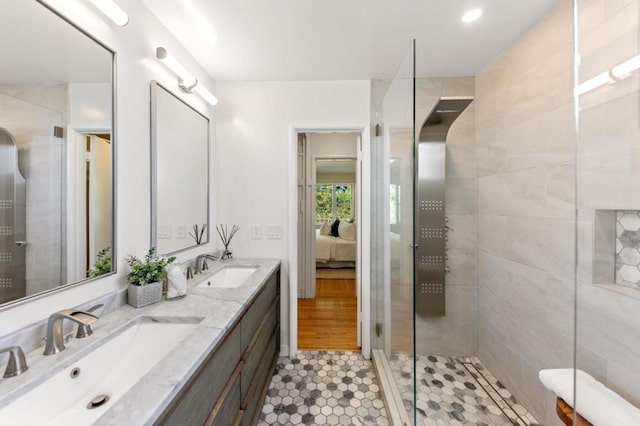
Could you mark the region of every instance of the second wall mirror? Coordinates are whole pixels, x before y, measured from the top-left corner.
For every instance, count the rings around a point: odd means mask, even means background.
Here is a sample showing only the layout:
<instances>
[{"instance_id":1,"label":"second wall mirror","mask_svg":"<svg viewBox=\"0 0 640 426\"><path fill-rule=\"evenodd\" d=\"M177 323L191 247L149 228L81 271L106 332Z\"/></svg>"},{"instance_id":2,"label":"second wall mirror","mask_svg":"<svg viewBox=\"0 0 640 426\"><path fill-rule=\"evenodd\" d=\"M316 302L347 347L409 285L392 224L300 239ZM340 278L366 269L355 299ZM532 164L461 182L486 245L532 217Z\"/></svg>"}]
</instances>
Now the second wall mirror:
<instances>
[{"instance_id":1,"label":"second wall mirror","mask_svg":"<svg viewBox=\"0 0 640 426\"><path fill-rule=\"evenodd\" d=\"M151 245L157 249L157 253L163 255L171 254L207 243L209 239L209 119L196 110L154 80L151 84L152 196L151 235Z\"/></svg>"}]
</instances>

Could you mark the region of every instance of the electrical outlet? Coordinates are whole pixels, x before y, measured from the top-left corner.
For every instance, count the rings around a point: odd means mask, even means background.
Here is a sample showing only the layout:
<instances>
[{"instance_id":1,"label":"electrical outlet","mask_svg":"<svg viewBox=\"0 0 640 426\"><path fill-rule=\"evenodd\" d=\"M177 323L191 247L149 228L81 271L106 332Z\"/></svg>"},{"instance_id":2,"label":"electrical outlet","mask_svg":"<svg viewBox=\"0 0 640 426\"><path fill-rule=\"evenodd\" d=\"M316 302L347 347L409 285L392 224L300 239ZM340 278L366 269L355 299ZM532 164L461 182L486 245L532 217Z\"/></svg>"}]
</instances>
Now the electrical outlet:
<instances>
[{"instance_id":1,"label":"electrical outlet","mask_svg":"<svg viewBox=\"0 0 640 426\"><path fill-rule=\"evenodd\" d=\"M258 240L262 239L262 226L260 225L251 225L250 230L251 238L254 239Z\"/></svg>"},{"instance_id":2,"label":"electrical outlet","mask_svg":"<svg viewBox=\"0 0 640 426\"><path fill-rule=\"evenodd\" d=\"M267 238L270 239L281 239L282 237L282 226L280 225L267 225Z\"/></svg>"},{"instance_id":3,"label":"electrical outlet","mask_svg":"<svg viewBox=\"0 0 640 426\"><path fill-rule=\"evenodd\" d=\"M170 239L171 237L171 226L169 225L158 225L157 228L157 238L160 239Z\"/></svg>"},{"instance_id":4,"label":"electrical outlet","mask_svg":"<svg viewBox=\"0 0 640 426\"><path fill-rule=\"evenodd\" d=\"M181 239L185 239L187 235L186 226L187 225L177 225L176 230L177 238Z\"/></svg>"}]
</instances>

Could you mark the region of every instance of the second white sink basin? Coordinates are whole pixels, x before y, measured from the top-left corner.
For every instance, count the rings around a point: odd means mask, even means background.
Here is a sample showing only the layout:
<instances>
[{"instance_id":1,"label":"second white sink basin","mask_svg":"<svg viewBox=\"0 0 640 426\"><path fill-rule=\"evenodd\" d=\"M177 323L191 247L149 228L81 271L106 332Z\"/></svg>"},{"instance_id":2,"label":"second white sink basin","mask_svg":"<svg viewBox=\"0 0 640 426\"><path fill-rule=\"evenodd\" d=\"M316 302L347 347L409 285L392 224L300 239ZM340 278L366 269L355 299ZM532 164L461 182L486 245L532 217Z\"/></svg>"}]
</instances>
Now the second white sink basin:
<instances>
[{"instance_id":1,"label":"second white sink basin","mask_svg":"<svg viewBox=\"0 0 640 426\"><path fill-rule=\"evenodd\" d=\"M257 266L244 266L237 265L233 266L227 266L218 271L209 278L210 279L205 280L196 286L196 288L236 288L242 285L253 273L260 268Z\"/></svg>"},{"instance_id":2,"label":"second white sink basin","mask_svg":"<svg viewBox=\"0 0 640 426\"><path fill-rule=\"evenodd\" d=\"M66 368L62 370L0 410L0 426L34 425L88 425L94 422L187 336L194 331L201 318L164 318L142 317L129 326L116 334L106 342Z\"/></svg>"}]
</instances>

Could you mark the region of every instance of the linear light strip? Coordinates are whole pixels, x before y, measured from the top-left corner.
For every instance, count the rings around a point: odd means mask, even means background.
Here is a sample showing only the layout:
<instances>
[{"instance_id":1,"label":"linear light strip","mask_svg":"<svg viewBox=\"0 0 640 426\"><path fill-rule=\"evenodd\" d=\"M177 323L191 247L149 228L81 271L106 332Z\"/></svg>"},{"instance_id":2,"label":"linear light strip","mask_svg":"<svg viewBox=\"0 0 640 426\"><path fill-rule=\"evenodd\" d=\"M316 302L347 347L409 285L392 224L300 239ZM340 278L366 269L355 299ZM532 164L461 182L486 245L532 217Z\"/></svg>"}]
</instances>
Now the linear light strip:
<instances>
[{"instance_id":1,"label":"linear light strip","mask_svg":"<svg viewBox=\"0 0 640 426\"><path fill-rule=\"evenodd\" d=\"M112 0L88 0L97 8L117 25L120 26L125 26L129 22L129 18L127 13L119 6Z\"/></svg>"},{"instance_id":2,"label":"linear light strip","mask_svg":"<svg viewBox=\"0 0 640 426\"><path fill-rule=\"evenodd\" d=\"M630 76L632 72L640 69L640 55L632 58L614 67L610 70L602 73L578 85L576 89L577 95L582 95L604 85L614 83Z\"/></svg>"}]
</instances>

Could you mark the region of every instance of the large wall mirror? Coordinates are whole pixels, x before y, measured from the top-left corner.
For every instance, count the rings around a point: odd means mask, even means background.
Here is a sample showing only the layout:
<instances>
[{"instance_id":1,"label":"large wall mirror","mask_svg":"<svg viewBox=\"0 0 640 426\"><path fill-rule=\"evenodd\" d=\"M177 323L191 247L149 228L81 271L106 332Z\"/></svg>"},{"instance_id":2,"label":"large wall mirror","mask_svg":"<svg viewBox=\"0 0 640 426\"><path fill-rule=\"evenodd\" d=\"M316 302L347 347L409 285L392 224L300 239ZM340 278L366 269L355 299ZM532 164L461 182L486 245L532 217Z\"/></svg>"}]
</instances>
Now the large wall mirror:
<instances>
[{"instance_id":1,"label":"large wall mirror","mask_svg":"<svg viewBox=\"0 0 640 426\"><path fill-rule=\"evenodd\" d=\"M156 247L158 254L172 254L209 241L209 119L184 102L157 82L151 82L151 92L152 180L151 246Z\"/></svg>"},{"instance_id":2,"label":"large wall mirror","mask_svg":"<svg viewBox=\"0 0 640 426\"><path fill-rule=\"evenodd\" d=\"M5 13L0 14L0 125L0 305L17 302L21 299L112 272L111 257L114 253L113 190L113 73L114 53L37 1L4 1Z\"/></svg>"}]
</instances>

